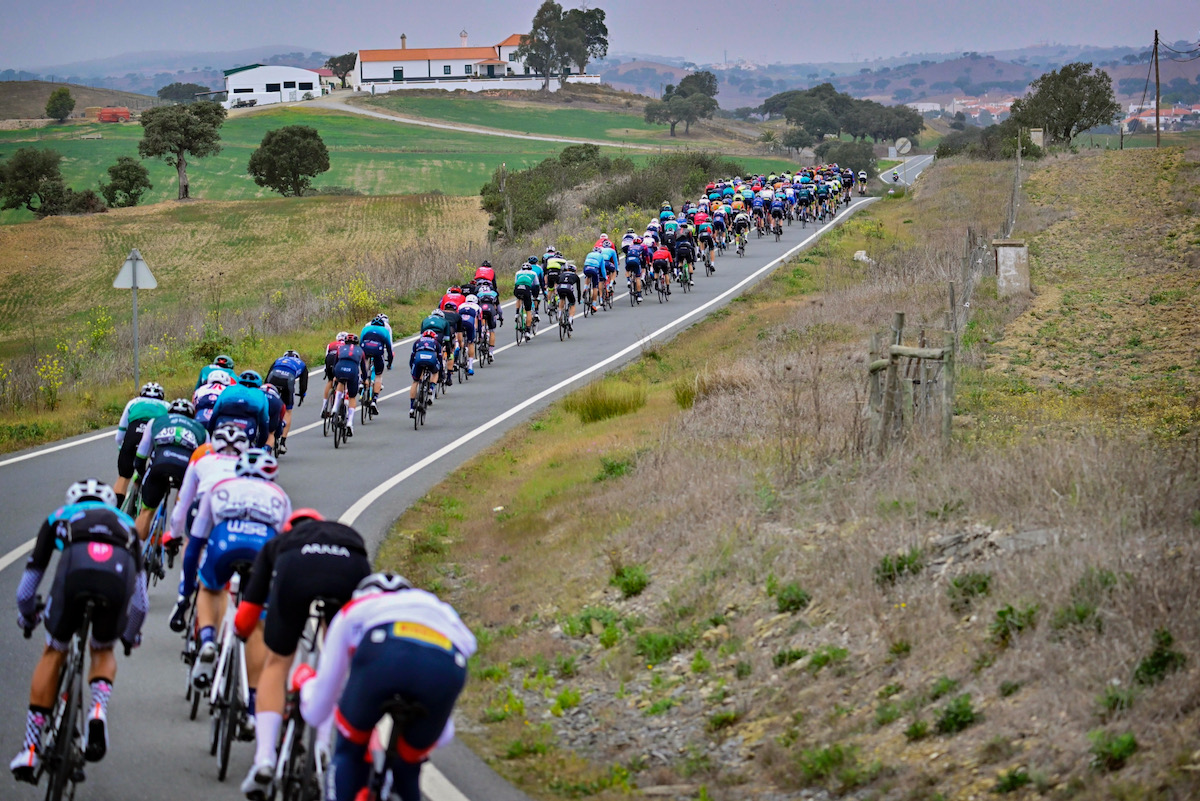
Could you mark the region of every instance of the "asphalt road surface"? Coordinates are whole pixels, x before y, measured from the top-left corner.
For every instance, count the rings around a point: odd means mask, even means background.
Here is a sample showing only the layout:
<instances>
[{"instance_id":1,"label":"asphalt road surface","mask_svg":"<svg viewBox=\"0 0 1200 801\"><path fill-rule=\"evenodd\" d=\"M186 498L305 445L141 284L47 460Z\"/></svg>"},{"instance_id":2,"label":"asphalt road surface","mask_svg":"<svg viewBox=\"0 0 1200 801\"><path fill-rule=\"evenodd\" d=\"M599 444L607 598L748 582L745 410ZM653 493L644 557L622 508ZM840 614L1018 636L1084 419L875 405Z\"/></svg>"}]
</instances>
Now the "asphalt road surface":
<instances>
[{"instance_id":1,"label":"asphalt road surface","mask_svg":"<svg viewBox=\"0 0 1200 801\"><path fill-rule=\"evenodd\" d=\"M322 434L319 418L321 381L315 376L308 402L296 409L287 454L281 459L280 482L297 506L312 506L355 526L374 550L398 515L454 469L570 390L636 358L647 339L666 340L721 306L768 273L782 258L815 241L823 228L786 226L782 242L752 236L744 259L727 250L713 277L697 276L695 290L685 295L676 285L668 303L660 304L652 295L634 309L620 287L614 310L585 319L577 313L574 338L560 343L555 326L543 325L534 341L515 348L511 306L506 307L506 326L498 330L496 364L482 369L464 386L456 385L431 408L425 427L415 432L407 415L407 344L398 344L395 372L386 373L381 415L369 424L358 423L353 439L337 451ZM179 659L180 640L165 624L174 600L177 574L151 591L151 611L144 630L144 644L128 659L121 658L110 713L110 750L104 762L89 767L77 799L205 801L241 798L237 787L252 763L252 744L235 745L226 783L217 783L215 761L208 753L208 716L204 709L193 723L183 699L186 672ZM42 628L27 642L15 624L14 596L28 550L43 518L60 505L68 483L91 475L114 481L116 451L110 430L0 459L0 493L5 517L0 529L0 608L7 620L0 628L3 669L0 679L0 755L7 759L21 747L30 673L41 649ZM465 748L456 744L439 752L423 776L423 790L432 801L516 801L526 797L506 784ZM2 778L0 799L23 801L43 797L45 791ZM871 200L856 199L851 209L838 214L839 222ZM54 565L40 588L47 593Z\"/></svg>"},{"instance_id":2,"label":"asphalt road surface","mask_svg":"<svg viewBox=\"0 0 1200 801\"><path fill-rule=\"evenodd\" d=\"M902 164L897 166L891 171L880 172L879 180L888 187L899 186L911 186L922 171L933 163L934 156L930 155L901 157ZM894 181L892 177L892 172L898 173L899 181Z\"/></svg>"}]
</instances>

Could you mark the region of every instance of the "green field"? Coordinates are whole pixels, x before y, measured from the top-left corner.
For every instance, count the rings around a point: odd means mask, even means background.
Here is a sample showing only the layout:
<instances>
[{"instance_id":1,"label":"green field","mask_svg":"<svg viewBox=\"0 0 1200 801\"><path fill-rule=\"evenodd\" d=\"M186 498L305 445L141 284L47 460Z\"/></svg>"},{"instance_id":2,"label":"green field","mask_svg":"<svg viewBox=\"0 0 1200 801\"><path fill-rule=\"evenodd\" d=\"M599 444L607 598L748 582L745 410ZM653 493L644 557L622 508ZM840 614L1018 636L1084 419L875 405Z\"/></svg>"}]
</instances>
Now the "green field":
<instances>
[{"instance_id":1,"label":"green field","mask_svg":"<svg viewBox=\"0 0 1200 801\"><path fill-rule=\"evenodd\" d=\"M519 104L475 98L413 96L398 92L369 100L368 104L402 114L512 132L607 141L655 144L680 143L680 137L671 140L667 126L647 124L640 114L572 108L548 107L541 104ZM681 125L677 130L681 135L684 129Z\"/></svg>"}]
</instances>

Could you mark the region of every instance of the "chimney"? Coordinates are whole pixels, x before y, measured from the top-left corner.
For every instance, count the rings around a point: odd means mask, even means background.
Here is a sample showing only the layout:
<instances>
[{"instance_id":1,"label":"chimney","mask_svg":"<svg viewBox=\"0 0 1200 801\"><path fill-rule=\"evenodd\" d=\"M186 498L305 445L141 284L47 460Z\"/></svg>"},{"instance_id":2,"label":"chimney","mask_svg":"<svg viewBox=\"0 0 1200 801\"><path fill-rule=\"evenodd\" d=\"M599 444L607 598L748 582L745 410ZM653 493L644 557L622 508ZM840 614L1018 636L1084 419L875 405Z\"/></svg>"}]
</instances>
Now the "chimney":
<instances>
[{"instance_id":1,"label":"chimney","mask_svg":"<svg viewBox=\"0 0 1200 801\"><path fill-rule=\"evenodd\" d=\"M468 34L465 29L460 32L460 37L461 47L468 47Z\"/></svg>"},{"instance_id":2,"label":"chimney","mask_svg":"<svg viewBox=\"0 0 1200 801\"><path fill-rule=\"evenodd\" d=\"M407 45L407 39L406 34L402 33L400 38L401 46L401 50L406 49Z\"/></svg>"}]
</instances>

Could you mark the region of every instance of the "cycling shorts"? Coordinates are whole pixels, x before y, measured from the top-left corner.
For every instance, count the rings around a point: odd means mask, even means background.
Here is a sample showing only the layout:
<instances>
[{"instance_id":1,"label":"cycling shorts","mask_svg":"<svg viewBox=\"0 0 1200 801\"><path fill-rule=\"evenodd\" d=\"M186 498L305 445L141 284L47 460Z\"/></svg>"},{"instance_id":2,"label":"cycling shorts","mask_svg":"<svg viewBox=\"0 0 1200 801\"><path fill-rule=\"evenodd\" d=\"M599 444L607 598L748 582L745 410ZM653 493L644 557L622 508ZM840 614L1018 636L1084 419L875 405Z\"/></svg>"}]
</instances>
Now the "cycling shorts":
<instances>
[{"instance_id":1,"label":"cycling shorts","mask_svg":"<svg viewBox=\"0 0 1200 801\"><path fill-rule=\"evenodd\" d=\"M210 407L198 408L194 419L202 425L207 426L207 424L211 418L213 413L213 407L209 406Z\"/></svg>"},{"instance_id":2,"label":"cycling shorts","mask_svg":"<svg viewBox=\"0 0 1200 801\"><path fill-rule=\"evenodd\" d=\"M561 285L557 287L558 297L569 306L573 305L577 302L574 287L569 285Z\"/></svg>"},{"instance_id":3,"label":"cycling shorts","mask_svg":"<svg viewBox=\"0 0 1200 801\"><path fill-rule=\"evenodd\" d=\"M439 370L439 360L437 354L427 351L415 353L411 369L411 373L413 381L419 381L423 373L436 374Z\"/></svg>"},{"instance_id":4,"label":"cycling shorts","mask_svg":"<svg viewBox=\"0 0 1200 801\"><path fill-rule=\"evenodd\" d=\"M366 352L368 369L373 365L376 377L381 376L384 370L384 354L382 350L376 354L369 351Z\"/></svg>"},{"instance_id":5,"label":"cycling shorts","mask_svg":"<svg viewBox=\"0 0 1200 801\"><path fill-rule=\"evenodd\" d=\"M371 572L370 562L364 554L351 553L349 557L319 553L304 553L302 548L283 552L276 560L270 588L264 627L264 641L268 648L276 654L289 655L295 651L305 626L312 601L319 597L326 598L325 616L327 621L349 600L358 583ZM340 601L331 608L328 600Z\"/></svg>"},{"instance_id":6,"label":"cycling shorts","mask_svg":"<svg viewBox=\"0 0 1200 801\"><path fill-rule=\"evenodd\" d=\"M289 410L293 409L294 405L294 381L290 375L276 372L270 372L267 377L267 382L275 386L279 391L281 399L285 408Z\"/></svg>"},{"instance_id":7,"label":"cycling shorts","mask_svg":"<svg viewBox=\"0 0 1200 801\"><path fill-rule=\"evenodd\" d=\"M183 448L165 447L154 451L146 475L142 481L141 501L143 508L156 509L171 488L177 489L181 486L184 474L188 466L191 454Z\"/></svg>"},{"instance_id":8,"label":"cycling shorts","mask_svg":"<svg viewBox=\"0 0 1200 801\"><path fill-rule=\"evenodd\" d=\"M334 376L333 370L338 360L337 351L333 350L334 351L327 351L325 359L325 369L324 373L326 381L332 381Z\"/></svg>"},{"instance_id":9,"label":"cycling shorts","mask_svg":"<svg viewBox=\"0 0 1200 801\"><path fill-rule=\"evenodd\" d=\"M600 279L599 270L596 268L584 268L584 275L588 280L592 288L598 288Z\"/></svg>"},{"instance_id":10,"label":"cycling shorts","mask_svg":"<svg viewBox=\"0 0 1200 801\"><path fill-rule=\"evenodd\" d=\"M487 326L490 330L494 330L497 325L497 315L495 307L489 305L481 307L481 311L482 317Z\"/></svg>"},{"instance_id":11,"label":"cycling shorts","mask_svg":"<svg viewBox=\"0 0 1200 801\"><path fill-rule=\"evenodd\" d=\"M356 397L359 391L361 375L360 367L357 363L347 360L342 360L337 363L334 368L334 376L337 381L345 382L346 387L346 391L349 397Z\"/></svg>"},{"instance_id":12,"label":"cycling shorts","mask_svg":"<svg viewBox=\"0 0 1200 801\"><path fill-rule=\"evenodd\" d=\"M771 208L771 214L772 218L777 220L782 219L784 212L782 209Z\"/></svg>"},{"instance_id":13,"label":"cycling shorts","mask_svg":"<svg viewBox=\"0 0 1200 801\"><path fill-rule=\"evenodd\" d=\"M462 331L464 338L464 342L469 343L474 342L476 335L476 320L474 317L468 318L464 317L462 320Z\"/></svg>"},{"instance_id":14,"label":"cycling shorts","mask_svg":"<svg viewBox=\"0 0 1200 801\"><path fill-rule=\"evenodd\" d=\"M642 273L642 269L640 261L636 259L631 260L626 258L625 267L626 273L636 277L640 277Z\"/></svg>"},{"instance_id":15,"label":"cycling shorts","mask_svg":"<svg viewBox=\"0 0 1200 801\"><path fill-rule=\"evenodd\" d=\"M653 262L653 269L657 272L664 272L670 269L671 265L670 261L665 259L655 259Z\"/></svg>"},{"instance_id":16,"label":"cycling shorts","mask_svg":"<svg viewBox=\"0 0 1200 801\"><path fill-rule=\"evenodd\" d=\"M235 573L237 565L243 562L252 565L260 549L276 533L269 525L253 521L226 520L213 527L199 567L198 575L202 586L213 591L219 590L227 584Z\"/></svg>"},{"instance_id":17,"label":"cycling shorts","mask_svg":"<svg viewBox=\"0 0 1200 801\"><path fill-rule=\"evenodd\" d=\"M146 427L152 421L146 420L140 420L129 425L119 450L117 466L119 477L127 479L132 477L134 473L134 464L136 453Z\"/></svg>"},{"instance_id":18,"label":"cycling shorts","mask_svg":"<svg viewBox=\"0 0 1200 801\"><path fill-rule=\"evenodd\" d=\"M94 597L100 601L92 616L91 642L102 649L110 647L118 639L125 629L129 601L133 595L139 570L136 558L129 551L102 542L79 542L68 545L61 554L45 611L47 638L59 644L68 643L82 622L86 607L86 596Z\"/></svg>"},{"instance_id":19,"label":"cycling shorts","mask_svg":"<svg viewBox=\"0 0 1200 801\"><path fill-rule=\"evenodd\" d=\"M535 292L530 286L516 286L514 289L514 295L524 308L528 312L532 310L532 302Z\"/></svg>"}]
</instances>

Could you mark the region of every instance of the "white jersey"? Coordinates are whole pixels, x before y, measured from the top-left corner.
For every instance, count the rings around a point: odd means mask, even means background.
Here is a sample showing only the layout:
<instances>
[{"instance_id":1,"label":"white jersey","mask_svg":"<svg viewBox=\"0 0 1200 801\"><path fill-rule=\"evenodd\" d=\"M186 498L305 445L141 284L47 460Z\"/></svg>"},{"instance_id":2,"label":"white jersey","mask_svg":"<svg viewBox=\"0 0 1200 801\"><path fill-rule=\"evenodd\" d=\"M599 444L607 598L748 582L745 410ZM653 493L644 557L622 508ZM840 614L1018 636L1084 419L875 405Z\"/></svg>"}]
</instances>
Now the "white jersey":
<instances>
[{"instance_id":1,"label":"white jersey","mask_svg":"<svg viewBox=\"0 0 1200 801\"><path fill-rule=\"evenodd\" d=\"M210 451L189 464L182 480L177 499L171 515L170 530L183 536L188 513L193 503L201 499L218 481L235 477L235 468L238 457Z\"/></svg>"},{"instance_id":2,"label":"white jersey","mask_svg":"<svg viewBox=\"0 0 1200 801\"><path fill-rule=\"evenodd\" d=\"M469 314L472 313L475 319L479 319L482 313L482 310L478 303L474 303L467 301L460 305L458 311L461 317L465 309Z\"/></svg>"},{"instance_id":3,"label":"white jersey","mask_svg":"<svg viewBox=\"0 0 1200 801\"><path fill-rule=\"evenodd\" d=\"M213 527L227 521L236 520L262 524L280 532L292 512L291 502L285 491L272 481L250 477L235 477L218 481L203 497L190 533L192 537L207 539Z\"/></svg>"},{"instance_id":4,"label":"white jersey","mask_svg":"<svg viewBox=\"0 0 1200 801\"><path fill-rule=\"evenodd\" d=\"M315 678L304 684L301 690L301 714L311 726L319 726L329 720L348 677L351 658L365 634L377 626L403 622L418 624L439 634L454 647L464 660L460 665L465 667L465 659L476 653L477 640L452 607L430 593L415 588L398 592L369 595L346 604L334 617L329 627ZM436 745L444 745L454 737L454 725L450 718Z\"/></svg>"},{"instance_id":5,"label":"white jersey","mask_svg":"<svg viewBox=\"0 0 1200 801\"><path fill-rule=\"evenodd\" d=\"M218 382L210 382L202 385L196 389L193 395L193 404L199 407L201 398L211 394L218 395L226 389L228 385Z\"/></svg>"}]
</instances>

